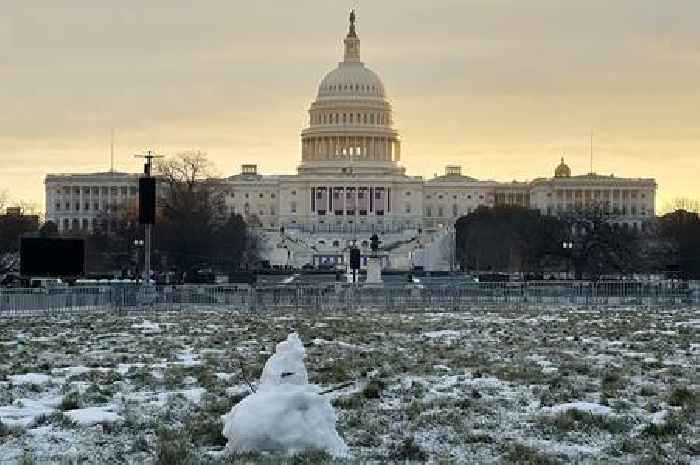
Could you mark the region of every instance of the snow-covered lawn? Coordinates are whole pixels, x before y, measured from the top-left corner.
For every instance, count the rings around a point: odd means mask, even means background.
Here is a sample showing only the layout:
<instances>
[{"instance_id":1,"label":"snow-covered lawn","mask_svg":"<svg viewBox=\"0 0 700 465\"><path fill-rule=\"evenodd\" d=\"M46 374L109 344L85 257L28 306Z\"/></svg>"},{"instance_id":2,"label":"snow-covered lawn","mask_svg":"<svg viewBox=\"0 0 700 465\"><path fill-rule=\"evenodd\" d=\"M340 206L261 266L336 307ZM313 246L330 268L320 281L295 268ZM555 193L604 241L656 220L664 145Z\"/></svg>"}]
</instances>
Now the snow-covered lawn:
<instances>
[{"instance_id":1,"label":"snow-covered lawn","mask_svg":"<svg viewBox=\"0 0 700 465\"><path fill-rule=\"evenodd\" d=\"M700 463L698 408L700 339L698 332L699 308L637 310L569 308L488 308L458 313L382 313L374 311L342 314L261 314L257 316L192 308L187 312L119 315L109 313L0 319L0 465L58 463L64 458L84 463L159 463L225 463L221 416L249 393L248 383L255 383L276 344L295 330L305 343L309 381L327 390L339 417L338 430L350 449L350 464L411 460L439 463ZM248 456L249 463L282 463L278 458ZM323 463L323 457L312 454L305 463ZM168 456L192 461L166 462Z\"/></svg>"}]
</instances>

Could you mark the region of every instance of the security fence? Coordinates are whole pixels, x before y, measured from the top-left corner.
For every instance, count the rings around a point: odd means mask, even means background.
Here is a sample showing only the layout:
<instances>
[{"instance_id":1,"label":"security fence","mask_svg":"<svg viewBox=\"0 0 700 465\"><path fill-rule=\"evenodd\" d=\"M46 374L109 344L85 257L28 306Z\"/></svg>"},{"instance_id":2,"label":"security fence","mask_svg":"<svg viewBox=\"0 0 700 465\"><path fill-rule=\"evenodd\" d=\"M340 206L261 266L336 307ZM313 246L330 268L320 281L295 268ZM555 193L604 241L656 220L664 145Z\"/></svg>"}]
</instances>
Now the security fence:
<instances>
[{"instance_id":1,"label":"security fence","mask_svg":"<svg viewBox=\"0 0 700 465\"><path fill-rule=\"evenodd\" d=\"M41 289L0 289L0 315L107 310L113 311L154 310L219 309L246 312L289 311L351 311L365 309L392 311L422 311L463 310L477 306L530 305L554 306L663 307L700 304L700 285L696 282L658 282L652 283L617 281L612 282L550 281L511 283L482 283L455 281L448 284L442 281L426 284L414 284L358 285L335 283L312 285L189 285L146 287L135 285L119 285L60 287Z\"/></svg>"}]
</instances>

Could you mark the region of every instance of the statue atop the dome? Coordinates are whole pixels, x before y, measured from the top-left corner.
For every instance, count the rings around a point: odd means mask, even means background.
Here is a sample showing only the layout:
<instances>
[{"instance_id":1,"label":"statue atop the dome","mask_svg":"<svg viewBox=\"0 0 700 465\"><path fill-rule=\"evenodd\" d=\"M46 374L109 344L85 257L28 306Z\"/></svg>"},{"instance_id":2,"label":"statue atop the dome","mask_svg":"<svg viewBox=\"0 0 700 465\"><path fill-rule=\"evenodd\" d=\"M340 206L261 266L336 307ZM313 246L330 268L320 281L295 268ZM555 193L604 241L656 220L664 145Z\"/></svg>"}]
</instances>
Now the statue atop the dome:
<instances>
[{"instance_id":1,"label":"statue atop the dome","mask_svg":"<svg viewBox=\"0 0 700 465\"><path fill-rule=\"evenodd\" d=\"M348 36L351 37L356 37L356 33L355 26L356 16L355 9L352 9L350 13L350 19L349 17L350 24L350 28Z\"/></svg>"}]
</instances>

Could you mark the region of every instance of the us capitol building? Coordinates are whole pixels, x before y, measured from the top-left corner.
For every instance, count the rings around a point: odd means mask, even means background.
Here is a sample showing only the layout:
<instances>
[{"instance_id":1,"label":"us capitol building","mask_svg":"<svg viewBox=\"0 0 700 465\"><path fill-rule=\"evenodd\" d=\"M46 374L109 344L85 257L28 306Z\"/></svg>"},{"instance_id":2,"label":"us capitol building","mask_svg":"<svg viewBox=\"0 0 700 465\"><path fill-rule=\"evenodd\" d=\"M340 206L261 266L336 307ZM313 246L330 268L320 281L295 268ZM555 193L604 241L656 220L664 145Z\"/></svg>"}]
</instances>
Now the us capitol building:
<instances>
[{"instance_id":1,"label":"us capitol building","mask_svg":"<svg viewBox=\"0 0 700 465\"><path fill-rule=\"evenodd\" d=\"M243 165L240 173L222 180L228 190L227 203L231 213L239 213L258 226L267 240L268 254L274 264L289 265L346 263L348 246L354 239L365 248L370 232L382 234L386 267L404 268L421 262L427 268L445 267L445 249L450 228L458 218L481 206L516 205L538 209L545 214L558 214L591 204L602 205L612 213L611 220L626 228L642 229L646 221L655 215L656 180L622 178L591 173L574 176L562 158L553 176L525 182L482 181L463 174L460 166L447 166L443 175L430 179L407 175L401 163L401 138L395 127L391 104L384 85L379 76L361 61L361 49L353 11L344 45L344 60L321 80L315 101L310 105L308 125L301 133L301 161L294 175L263 175L254 164ZM137 199L138 174L108 172L88 174L48 174L45 180L47 219L56 223L61 232L89 231L97 225L98 218L113 205L125 205Z\"/></svg>"}]
</instances>

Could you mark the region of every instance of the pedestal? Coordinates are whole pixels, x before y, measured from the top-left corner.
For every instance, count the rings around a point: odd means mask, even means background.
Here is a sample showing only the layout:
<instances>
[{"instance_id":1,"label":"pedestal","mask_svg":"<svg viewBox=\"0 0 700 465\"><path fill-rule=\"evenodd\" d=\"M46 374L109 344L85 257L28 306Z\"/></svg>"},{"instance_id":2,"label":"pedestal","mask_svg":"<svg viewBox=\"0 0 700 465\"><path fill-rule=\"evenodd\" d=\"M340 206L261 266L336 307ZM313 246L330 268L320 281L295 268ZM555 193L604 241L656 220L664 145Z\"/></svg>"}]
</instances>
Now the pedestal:
<instances>
[{"instance_id":1,"label":"pedestal","mask_svg":"<svg viewBox=\"0 0 700 465\"><path fill-rule=\"evenodd\" d=\"M366 284L381 284L383 283L381 275L381 261L379 257L368 257L367 264L367 269Z\"/></svg>"}]
</instances>

